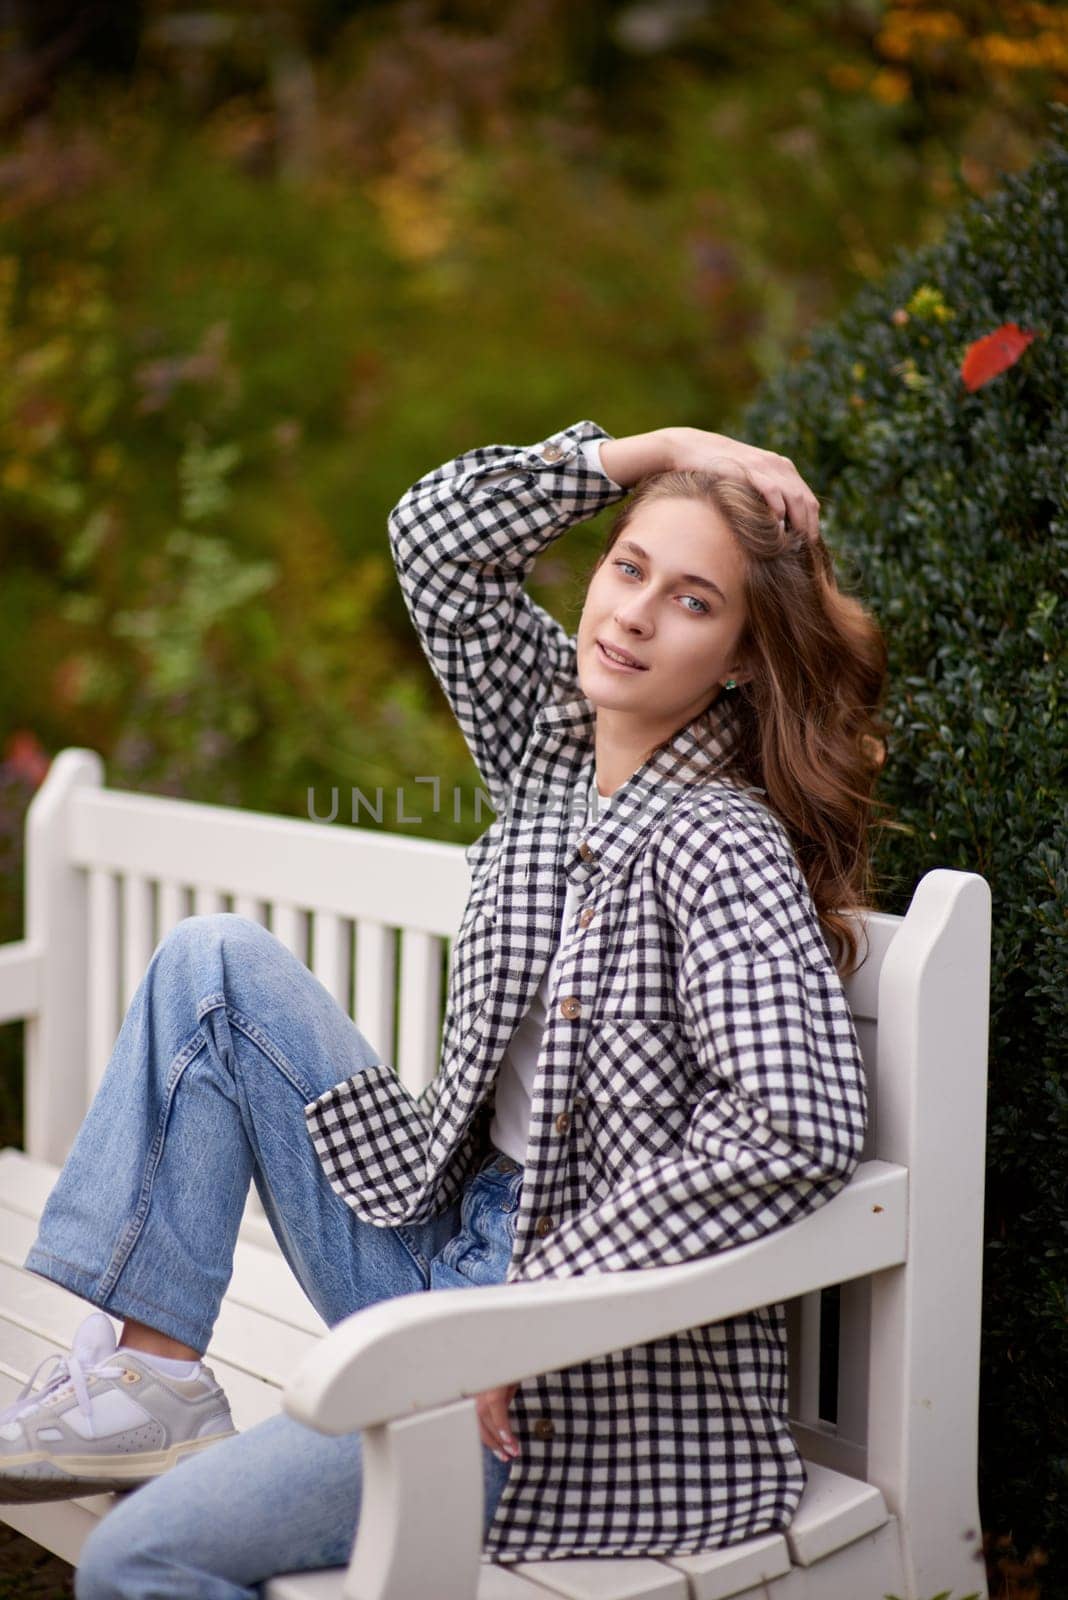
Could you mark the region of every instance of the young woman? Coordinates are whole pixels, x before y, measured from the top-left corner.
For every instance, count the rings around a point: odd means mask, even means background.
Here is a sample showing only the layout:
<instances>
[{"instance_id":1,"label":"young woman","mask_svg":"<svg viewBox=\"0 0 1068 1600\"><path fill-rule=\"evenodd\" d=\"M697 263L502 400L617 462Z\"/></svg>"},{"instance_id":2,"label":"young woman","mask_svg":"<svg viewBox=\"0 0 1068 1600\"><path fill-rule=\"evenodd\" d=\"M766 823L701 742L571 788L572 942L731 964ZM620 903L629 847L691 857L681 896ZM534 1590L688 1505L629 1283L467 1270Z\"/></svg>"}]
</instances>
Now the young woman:
<instances>
[{"instance_id":1,"label":"young woman","mask_svg":"<svg viewBox=\"0 0 1068 1600\"><path fill-rule=\"evenodd\" d=\"M263 927L231 914L186 919L159 945L130 1007L102 1083L47 1205L27 1266L124 1322L122 1336L95 1310L51 1378L0 1417L0 1498L47 1498L142 1482L89 1536L76 1583L80 1598L148 1595L244 1600L272 1573L346 1563L360 1512L360 1437L323 1437L280 1415L234 1436L226 1399L202 1361L228 1278L250 1177L293 1269L327 1324L391 1294L667 1265L743 1244L805 1216L842 1189L863 1153L867 1109L863 1068L840 977L859 957L849 912L863 905L885 649L874 621L835 585L811 493L784 458L703 430L673 427L618 440L584 420L533 446L475 448L425 475L389 518L395 565L416 628L498 811L496 821L468 852L473 886L454 948L438 1078L417 1102L310 973ZM486 1485L485 1553L500 1561L589 1554L688 1553L788 1526L807 1480L787 1422L785 1308L772 1306L478 1396ZM524 592L533 561L557 536L632 490L592 576L574 639Z\"/></svg>"}]
</instances>

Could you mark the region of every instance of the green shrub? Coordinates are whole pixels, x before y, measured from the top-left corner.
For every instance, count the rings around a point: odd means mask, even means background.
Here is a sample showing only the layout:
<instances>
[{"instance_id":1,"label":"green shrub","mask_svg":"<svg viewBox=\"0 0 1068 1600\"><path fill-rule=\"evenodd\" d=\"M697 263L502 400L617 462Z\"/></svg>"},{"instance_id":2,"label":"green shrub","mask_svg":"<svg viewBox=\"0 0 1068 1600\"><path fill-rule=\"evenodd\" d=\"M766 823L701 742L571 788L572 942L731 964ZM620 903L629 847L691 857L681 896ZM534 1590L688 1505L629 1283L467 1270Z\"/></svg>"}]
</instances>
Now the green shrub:
<instances>
[{"instance_id":1,"label":"green shrub","mask_svg":"<svg viewBox=\"0 0 1068 1600\"><path fill-rule=\"evenodd\" d=\"M903 912L919 877L936 865L978 871L991 884L994 912L979 1489L985 1529L1046 1550L1050 1561L1046 1600L1068 1595L1068 1326L1065 1263L1068 1252L1068 1085L1065 1074L1068 1002L1068 796L1065 771L1068 611L1068 193L1067 110L1058 108L1058 133L1033 167L955 218L940 244L896 261L881 285L863 290L843 317L811 338L809 354L766 385L744 418L744 435L792 457L824 503L824 533L886 629L891 656L891 737L881 793L903 827L881 831L875 853L886 911ZM1009 322L1035 334L1016 363L971 392L960 369L971 344Z\"/></svg>"}]
</instances>

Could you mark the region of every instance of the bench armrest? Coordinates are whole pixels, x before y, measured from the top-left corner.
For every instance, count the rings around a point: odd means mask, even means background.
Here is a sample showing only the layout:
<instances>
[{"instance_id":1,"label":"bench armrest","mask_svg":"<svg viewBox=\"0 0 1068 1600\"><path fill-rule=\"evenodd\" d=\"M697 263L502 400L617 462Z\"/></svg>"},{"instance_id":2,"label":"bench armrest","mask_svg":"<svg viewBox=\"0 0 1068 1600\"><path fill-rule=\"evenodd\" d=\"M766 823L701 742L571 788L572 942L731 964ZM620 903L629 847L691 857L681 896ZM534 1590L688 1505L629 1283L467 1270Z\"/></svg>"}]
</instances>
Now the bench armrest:
<instances>
[{"instance_id":1,"label":"bench armrest","mask_svg":"<svg viewBox=\"0 0 1068 1600\"><path fill-rule=\"evenodd\" d=\"M483 1514L482 1453L474 1396L482 1391L901 1264L906 1258L909 1171L904 1167L873 1160L859 1165L850 1182L817 1212L755 1242L688 1265L558 1280L410 1294L365 1309L338 1323L302 1360L283 1394L283 1408L293 1418L329 1435L363 1430L363 1484L357 1536L341 1590L346 1600L407 1600L414 1594L434 1593L436 1600L471 1600L479 1588Z\"/></svg>"},{"instance_id":2,"label":"bench armrest","mask_svg":"<svg viewBox=\"0 0 1068 1600\"><path fill-rule=\"evenodd\" d=\"M35 1017L40 1009L41 998L43 959L39 946L27 940L0 944L0 1024Z\"/></svg>"},{"instance_id":3,"label":"bench armrest","mask_svg":"<svg viewBox=\"0 0 1068 1600\"><path fill-rule=\"evenodd\" d=\"M283 1403L286 1413L323 1433L339 1434L372 1427L453 1403L479 1392L728 1317L900 1264L906 1259L908 1173L905 1167L879 1161L861 1162L848 1184L815 1213L756 1241L697 1262L663 1268L401 1296L365 1309L341 1321L305 1356L285 1388Z\"/></svg>"}]
</instances>

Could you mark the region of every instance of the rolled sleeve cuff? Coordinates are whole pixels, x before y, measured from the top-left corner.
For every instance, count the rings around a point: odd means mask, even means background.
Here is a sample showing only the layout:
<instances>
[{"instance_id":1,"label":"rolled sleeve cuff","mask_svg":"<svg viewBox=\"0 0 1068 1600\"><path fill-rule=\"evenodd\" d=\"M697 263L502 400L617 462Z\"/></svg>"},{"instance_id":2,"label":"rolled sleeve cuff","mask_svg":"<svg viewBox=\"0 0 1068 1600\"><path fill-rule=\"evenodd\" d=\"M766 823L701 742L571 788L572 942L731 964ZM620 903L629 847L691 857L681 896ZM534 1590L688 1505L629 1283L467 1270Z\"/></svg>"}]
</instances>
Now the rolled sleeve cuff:
<instances>
[{"instance_id":1,"label":"rolled sleeve cuff","mask_svg":"<svg viewBox=\"0 0 1068 1600\"><path fill-rule=\"evenodd\" d=\"M588 465L601 473L612 487L626 493L625 487L617 483L605 470L601 459L600 448L603 440L599 438L593 438L582 441L581 449Z\"/></svg>"}]
</instances>

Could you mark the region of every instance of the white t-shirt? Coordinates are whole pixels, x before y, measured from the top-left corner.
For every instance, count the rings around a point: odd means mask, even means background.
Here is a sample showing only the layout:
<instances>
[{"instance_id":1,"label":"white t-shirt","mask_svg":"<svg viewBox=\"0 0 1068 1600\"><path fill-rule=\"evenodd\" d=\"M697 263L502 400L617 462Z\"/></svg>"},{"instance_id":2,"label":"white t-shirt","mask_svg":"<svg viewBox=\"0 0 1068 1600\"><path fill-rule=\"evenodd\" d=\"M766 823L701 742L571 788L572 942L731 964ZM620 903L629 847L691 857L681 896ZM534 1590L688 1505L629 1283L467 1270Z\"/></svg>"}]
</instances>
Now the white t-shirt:
<instances>
[{"instance_id":1,"label":"white t-shirt","mask_svg":"<svg viewBox=\"0 0 1068 1600\"><path fill-rule=\"evenodd\" d=\"M547 1018L547 1007L557 959L554 955L548 966L530 1007L515 1029L498 1071L494 1115L489 1132L492 1145L524 1164L528 1139L531 1101L542 1034ZM581 825L585 828L600 815L610 798L598 793L594 763L590 761L586 813ZM584 440L580 448L588 464L603 473L616 488L623 488L605 472L600 453L601 439ZM561 940L575 911L578 897L568 882L561 928Z\"/></svg>"},{"instance_id":2,"label":"white t-shirt","mask_svg":"<svg viewBox=\"0 0 1068 1600\"><path fill-rule=\"evenodd\" d=\"M549 962L542 980L528 1010L517 1025L499 1067L496 1083L494 1114L488 1136L494 1146L521 1164L525 1163L529 1131L531 1102L542 1035L547 1019L547 1008L559 952ZM610 799L598 793L594 762L590 760L586 811L580 825L585 829L600 816ZM561 941L577 907L579 896L568 881L560 935Z\"/></svg>"}]
</instances>

